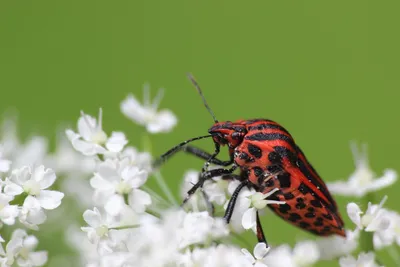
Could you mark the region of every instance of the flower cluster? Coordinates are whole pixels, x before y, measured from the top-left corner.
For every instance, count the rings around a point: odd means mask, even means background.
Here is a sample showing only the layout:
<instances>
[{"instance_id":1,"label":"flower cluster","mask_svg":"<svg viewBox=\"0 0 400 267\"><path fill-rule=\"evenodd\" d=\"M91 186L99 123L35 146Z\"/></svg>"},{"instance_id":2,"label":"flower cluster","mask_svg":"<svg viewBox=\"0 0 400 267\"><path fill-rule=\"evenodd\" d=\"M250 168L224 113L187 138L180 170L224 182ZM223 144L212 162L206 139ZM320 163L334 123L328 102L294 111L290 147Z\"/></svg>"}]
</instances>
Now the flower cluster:
<instances>
[{"instance_id":1,"label":"flower cluster","mask_svg":"<svg viewBox=\"0 0 400 267\"><path fill-rule=\"evenodd\" d=\"M181 207L182 200L187 198L188 192L199 180L201 174L195 170L188 170L182 178L180 199L175 198L159 171L152 168L153 157L149 151L140 151L129 143L124 132L110 130L102 124L103 110L99 109L99 114L95 117L81 111L76 127L70 127L61 133L54 152L49 152L47 138L35 135L22 144L17 137L15 124L11 121L5 121L0 142L0 224L5 230L0 237L0 266L44 266L47 262L51 266L64 266L62 260L43 250L37 251L38 239L28 231L39 231L45 235L52 225L58 225L68 245L76 251L77 257L71 261L74 266L100 267L139 267L143 266L216 267L232 266L243 267L309 267L321 261L334 261L343 267L362 266L376 267L385 265L375 252L382 249L398 248L400 244L400 213L384 208L386 196L378 203L371 198L376 191L391 185L397 181L397 173L392 169L385 170L382 177L377 177L369 168L365 146L361 154L352 144L356 168L348 179L327 184L333 194L358 198L362 201L347 203L347 219L354 224L347 224L346 237L333 236L311 240L300 240L292 247L286 244L268 245L264 243L249 244L244 248L234 241L244 230L256 233L257 213L265 213L268 205L280 205L286 203L269 197L280 189L276 188L266 193L258 192L248 185L239 192L229 224L221 217L228 208L228 204L240 182L222 177L209 178ZM170 132L177 123L175 115L169 110L158 110L164 90L160 90L154 100L150 101L148 85L144 89L144 100L141 104L131 93L120 105L121 112L132 121L144 127L149 134ZM68 220L61 220L61 215L69 213ZM151 187L157 183L160 191ZM73 219L78 214L83 221ZM392 253L395 261L400 258ZM218 166L209 166L210 170ZM66 201L69 205L60 205ZM69 261L65 266L71 266Z\"/></svg>"},{"instance_id":2,"label":"flower cluster","mask_svg":"<svg viewBox=\"0 0 400 267\"><path fill-rule=\"evenodd\" d=\"M40 225L46 223L48 211L53 210L59 207L64 196L64 193L50 189L56 181L57 177L54 169L44 167L44 165L56 158L47 154L47 143L45 138L37 136L32 137L25 143L21 143L18 139L16 133L16 128L14 122L10 120L5 122L1 136L0 183L0 226L3 230L0 239L0 266L4 267L11 266L43 266L47 261L47 251L34 251L38 244L38 239L33 235L28 235L27 230L34 230L38 230ZM10 237L7 242L3 237L10 233Z\"/></svg>"}]
</instances>

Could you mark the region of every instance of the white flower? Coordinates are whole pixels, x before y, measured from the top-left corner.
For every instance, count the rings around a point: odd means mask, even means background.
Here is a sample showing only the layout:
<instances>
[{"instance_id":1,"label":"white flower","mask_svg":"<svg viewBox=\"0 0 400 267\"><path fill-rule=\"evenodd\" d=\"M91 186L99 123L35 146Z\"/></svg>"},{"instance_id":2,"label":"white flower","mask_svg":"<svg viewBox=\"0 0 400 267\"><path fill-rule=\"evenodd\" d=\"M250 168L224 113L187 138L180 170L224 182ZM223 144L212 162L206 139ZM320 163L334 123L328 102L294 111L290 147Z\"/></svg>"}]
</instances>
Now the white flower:
<instances>
[{"instance_id":1,"label":"white flower","mask_svg":"<svg viewBox=\"0 0 400 267\"><path fill-rule=\"evenodd\" d=\"M357 229L353 231L346 230L346 237L338 236L340 235L335 235L327 237L320 238L316 241L319 248L320 254L320 258L324 260L329 260L337 258L342 256L351 254L358 246L358 240L360 231L361 230Z\"/></svg>"},{"instance_id":2,"label":"white flower","mask_svg":"<svg viewBox=\"0 0 400 267\"><path fill-rule=\"evenodd\" d=\"M138 167L139 169L146 170L147 172L151 172L152 158L149 152L139 152L136 148L129 146L128 146L120 153L119 157L122 161L122 159L127 159L129 163L129 165Z\"/></svg>"},{"instance_id":3,"label":"white flower","mask_svg":"<svg viewBox=\"0 0 400 267\"><path fill-rule=\"evenodd\" d=\"M108 238L109 234L109 228L111 228L113 223L114 223L113 218L107 214L104 217L97 208L94 208L92 212L92 210L87 210L83 213L83 217L85 221L89 226L87 227L81 227L81 230L87 233L88 238L90 242L95 244L96 243L100 240L106 238Z\"/></svg>"},{"instance_id":4,"label":"white flower","mask_svg":"<svg viewBox=\"0 0 400 267\"><path fill-rule=\"evenodd\" d=\"M151 199L149 194L139 189L147 180L148 172L141 170L138 167L129 165L129 159L124 159L120 161L117 159L112 160L108 159L98 166L98 170L90 181L91 186L96 190L95 194L97 199L102 203L104 203L106 211L111 214L116 215L120 212L124 205L123 195L127 195L129 205L137 212L144 212L147 206L151 204Z\"/></svg>"},{"instance_id":5,"label":"white flower","mask_svg":"<svg viewBox=\"0 0 400 267\"><path fill-rule=\"evenodd\" d=\"M295 245L293 250L287 245L282 245L271 250L266 257L264 262L270 267L306 267L311 266L317 262L320 257L320 253L319 249L317 245L314 241L301 241Z\"/></svg>"},{"instance_id":6,"label":"white flower","mask_svg":"<svg viewBox=\"0 0 400 267\"><path fill-rule=\"evenodd\" d=\"M50 169L46 169L43 165L37 167L32 171L30 167L25 166L20 169L14 169L10 177L6 179L5 183L4 192L9 195L14 196L22 194L20 193L25 193L32 196L37 199L41 207L45 209L51 210L57 208L61 203L61 201L64 196L64 194L58 191L46 190L49 187L55 182L56 178L54 171Z\"/></svg>"},{"instance_id":7,"label":"white flower","mask_svg":"<svg viewBox=\"0 0 400 267\"><path fill-rule=\"evenodd\" d=\"M267 267L266 263L265 262L265 258L270 249L268 246L267 248L265 243L258 243L254 248L253 255L254 253L254 258L248 250L244 249L242 249L242 252L246 258L252 265L252 266L261 267Z\"/></svg>"},{"instance_id":8,"label":"white flower","mask_svg":"<svg viewBox=\"0 0 400 267\"><path fill-rule=\"evenodd\" d=\"M111 137L107 137L107 134L103 131L102 126L102 109L99 110L98 120L89 115L85 114L81 111L81 116L78 121L78 134L69 129L66 130L66 134L68 138L71 142L73 147L78 151L87 156L92 156L98 154L104 154L108 152L116 153L122 151L123 147L128 143L123 132L112 132Z\"/></svg>"},{"instance_id":9,"label":"white flower","mask_svg":"<svg viewBox=\"0 0 400 267\"><path fill-rule=\"evenodd\" d=\"M350 196L354 196L361 197L369 192L373 192L391 185L397 180L397 174L394 170L390 169L385 170L383 177L377 178L370 168L368 162L367 154L365 144L363 147L363 151L359 152L355 144L352 144L351 147L353 152L356 169L354 173L350 177L348 181L340 181L328 183L328 187L331 192L339 195Z\"/></svg>"},{"instance_id":10,"label":"white flower","mask_svg":"<svg viewBox=\"0 0 400 267\"><path fill-rule=\"evenodd\" d=\"M386 230L390 224L390 218L384 215L383 210L382 212L382 207L387 198L386 195L382 200L379 205L373 205L370 203L368 203L368 208L364 215L359 206L355 203L349 203L347 206L347 212L349 217L356 225L360 230L364 230L368 232L373 232Z\"/></svg>"},{"instance_id":11,"label":"white flower","mask_svg":"<svg viewBox=\"0 0 400 267\"><path fill-rule=\"evenodd\" d=\"M375 256L373 252L368 252L370 253L360 253L357 259L350 255L339 259L339 263L341 267L379 267L379 266L375 261Z\"/></svg>"},{"instance_id":12,"label":"white flower","mask_svg":"<svg viewBox=\"0 0 400 267\"><path fill-rule=\"evenodd\" d=\"M378 232L374 234L374 246L375 248L380 249L386 246L391 246L394 242L398 246L400 246L400 216L398 212L382 209L383 216L389 219L390 221L389 227L386 229Z\"/></svg>"},{"instance_id":13,"label":"white flower","mask_svg":"<svg viewBox=\"0 0 400 267\"><path fill-rule=\"evenodd\" d=\"M250 200L249 207L244 213L242 219L242 225L244 229L251 229L255 230L256 224L256 211L264 209L268 204L285 204L285 202L283 201L270 200L266 199L280 189L276 188L269 192L265 194L264 194L260 192L256 192L253 194L246 197Z\"/></svg>"},{"instance_id":14,"label":"white flower","mask_svg":"<svg viewBox=\"0 0 400 267\"><path fill-rule=\"evenodd\" d=\"M128 95L126 99L122 101L121 106L120 104L121 111L124 115L133 121L141 125L146 126L147 131L150 133L155 133L170 132L175 125L177 124L177 120L174 114L170 110L165 110L157 111L160 102L163 96L163 91L161 88L152 103L150 103L149 86L145 85L143 90L144 96L143 106L139 102L132 94Z\"/></svg>"},{"instance_id":15,"label":"white flower","mask_svg":"<svg viewBox=\"0 0 400 267\"><path fill-rule=\"evenodd\" d=\"M47 261L48 257L46 251L39 251L35 252L34 250L37 246L38 242L37 238L31 235L27 235L25 231L21 229L16 229L13 233L10 240L7 245L5 252L1 253L0 258L0 265L3 267L11 267L15 263L19 266L30 267L43 266Z\"/></svg>"},{"instance_id":16,"label":"white flower","mask_svg":"<svg viewBox=\"0 0 400 267\"><path fill-rule=\"evenodd\" d=\"M8 225L12 225L15 223L15 219L18 215L19 213L18 206L16 205L10 205L9 202L13 200L13 197L5 194L4 193L0 193L0 218L1 222Z\"/></svg>"},{"instance_id":17,"label":"white flower","mask_svg":"<svg viewBox=\"0 0 400 267\"><path fill-rule=\"evenodd\" d=\"M27 196L20 210L19 217L20 222L26 226L27 227L34 230L38 230L37 224L38 225L44 223L47 217L42 208L39 202L35 197L31 196Z\"/></svg>"}]
</instances>

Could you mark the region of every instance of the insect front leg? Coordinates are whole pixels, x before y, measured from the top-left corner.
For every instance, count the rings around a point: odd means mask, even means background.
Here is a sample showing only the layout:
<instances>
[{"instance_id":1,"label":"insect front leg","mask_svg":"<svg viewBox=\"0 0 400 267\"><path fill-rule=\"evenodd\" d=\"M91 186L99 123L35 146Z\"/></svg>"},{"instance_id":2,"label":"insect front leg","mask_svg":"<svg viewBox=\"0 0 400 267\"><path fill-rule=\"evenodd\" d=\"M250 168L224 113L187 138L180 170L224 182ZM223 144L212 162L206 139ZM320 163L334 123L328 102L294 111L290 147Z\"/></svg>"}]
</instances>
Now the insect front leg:
<instances>
[{"instance_id":1,"label":"insect front leg","mask_svg":"<svg viewBox=\"0 0 400 267\"><path fill-rule=\"evenodd\" d=\"M213 178L214 177L222 176L227 175L232 173L236 170L237 166L233 165L230 169L222 169L224 168L210 170L200 173L199 181L187 192L187 196L184 200L182 205L186 203L192 195L196 192L198 188L202 187L205 181Z\"/></svg>"},{"instance_id":2,"label":"insect front leg","mask_svg":"<svg viewBox=\"0 0 400 267\"><path fill-rule=\"evenodd\" d=\"M231 153L230 160L224 161L219 159L215 157L213 157L213 155L199 148L192 146L187 146L182 150L185 152L193 155L199 158L204 159L208 161L212 164L218 165L221 166L228 166L232 164L234 159L232 154Z\"/></svg>"},{"instance_id":3,"label":"insect front leg","mask_svg":"<svg viewBox=\"0 0 400 267\"><path fill-rule=\"evenodd\" d=\"M224 218L227 223L229 223L231 219L236 202L240 192L244 187L248 185L248 180L243 180L235 190L232 195L231 199L229 200L227 208L225 212Z\"/></svg>"}]
</instances>

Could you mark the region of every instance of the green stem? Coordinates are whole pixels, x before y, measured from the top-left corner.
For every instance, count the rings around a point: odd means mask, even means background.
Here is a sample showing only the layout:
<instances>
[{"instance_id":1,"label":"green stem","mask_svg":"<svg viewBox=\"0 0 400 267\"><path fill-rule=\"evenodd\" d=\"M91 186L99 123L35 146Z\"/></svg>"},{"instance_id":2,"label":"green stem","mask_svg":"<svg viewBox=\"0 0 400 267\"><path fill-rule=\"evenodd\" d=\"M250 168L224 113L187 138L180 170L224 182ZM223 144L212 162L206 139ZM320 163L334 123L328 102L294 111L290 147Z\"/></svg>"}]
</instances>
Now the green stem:
<instances>
[{"instance_id":1,"label":"green stem","mask_svg":"<svg viewBox=\"0 0 400 267\"><path fill-rule=\"evenodd\" d=\"M110 229L115 230L119 230L128 229L137 228L141 226L139 225L124 225L126 226L121 226L110 228L108 229L112 230Z\"/></svg>"},{"instance_id":2,"label":"green stem","mask_svg":"<svg viewBox=\"0 0 400 267\"><path fill-rule=\"evenodd\" d=\"M165 181L160 173L158 171L154 173L154 177L155 177L158 184L163 192L167 198L174 206L178 206L178 204L168 186L165 182Z\"/></svg>"}]
</instances>

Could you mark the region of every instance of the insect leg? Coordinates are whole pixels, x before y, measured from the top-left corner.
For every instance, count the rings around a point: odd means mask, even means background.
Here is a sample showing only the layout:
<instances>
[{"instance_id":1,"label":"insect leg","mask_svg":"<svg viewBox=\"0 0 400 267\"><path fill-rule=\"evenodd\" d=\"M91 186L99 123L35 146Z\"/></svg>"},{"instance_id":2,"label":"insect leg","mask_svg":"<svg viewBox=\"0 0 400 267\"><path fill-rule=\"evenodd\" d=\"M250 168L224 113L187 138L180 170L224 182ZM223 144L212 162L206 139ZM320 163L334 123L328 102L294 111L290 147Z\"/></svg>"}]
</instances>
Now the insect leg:
<instances>
[{"instance_id":1,"label":"insect leg","mask_svg":"<svg viewBox=\"0 0 400 267\"><path fill-rule=\"evenodd\" d=\"M234 165L229 169L225 169L221 168L219 169L215 169L207 171L200 173L199 181L187 192L188 196L184 199L183 204L185 204L191 196L192 195L196 192L198 188L202 187L205 181L214 177L226 175L233 173L237 167L238 166Z\"/></svg>"},{"instance_id":2,"label":"insect leg","mask_svg":"<svg viewBox=\"0 0 400 267\"><path fill-rule=\"evenodd\" d=\"M262 242L266 244L266 247L268 247L268 244L265 237L260 220L259 215L258 209L256 212L256 224L257 236L258 242Z\"/></svg>"},{"instance_id":3,"label":"insect leg","mask_svg":"<svg viewBox=\"0 0 400 267\"><path fill-rule=\"evenodd\" d=\"M183 150L183 151L193 155L202 159L209 160L210 163L213 164L221 166L228 166L232 164L233 162L233 154L231 155L231 159L226 161L221 160L214 157L213 159L212 154L209 153L199 148L192 146L186 146Z\"/></svg>"},{"instance_id":4,"label":"insect leg","mask_svg":"<svg viewBox=\"0 0 400 267\"><path fill-rule=\"evenodd\" d=\"M229 201L227 208L225 212L224 219L225 219L227 223L229 223L233 213L234 207L235 205L240 192L247 184L248 186L248 180L245 180L240 183L240 184L235 190L232 195L231 199Z\"/></svg>"}]
</instances>

